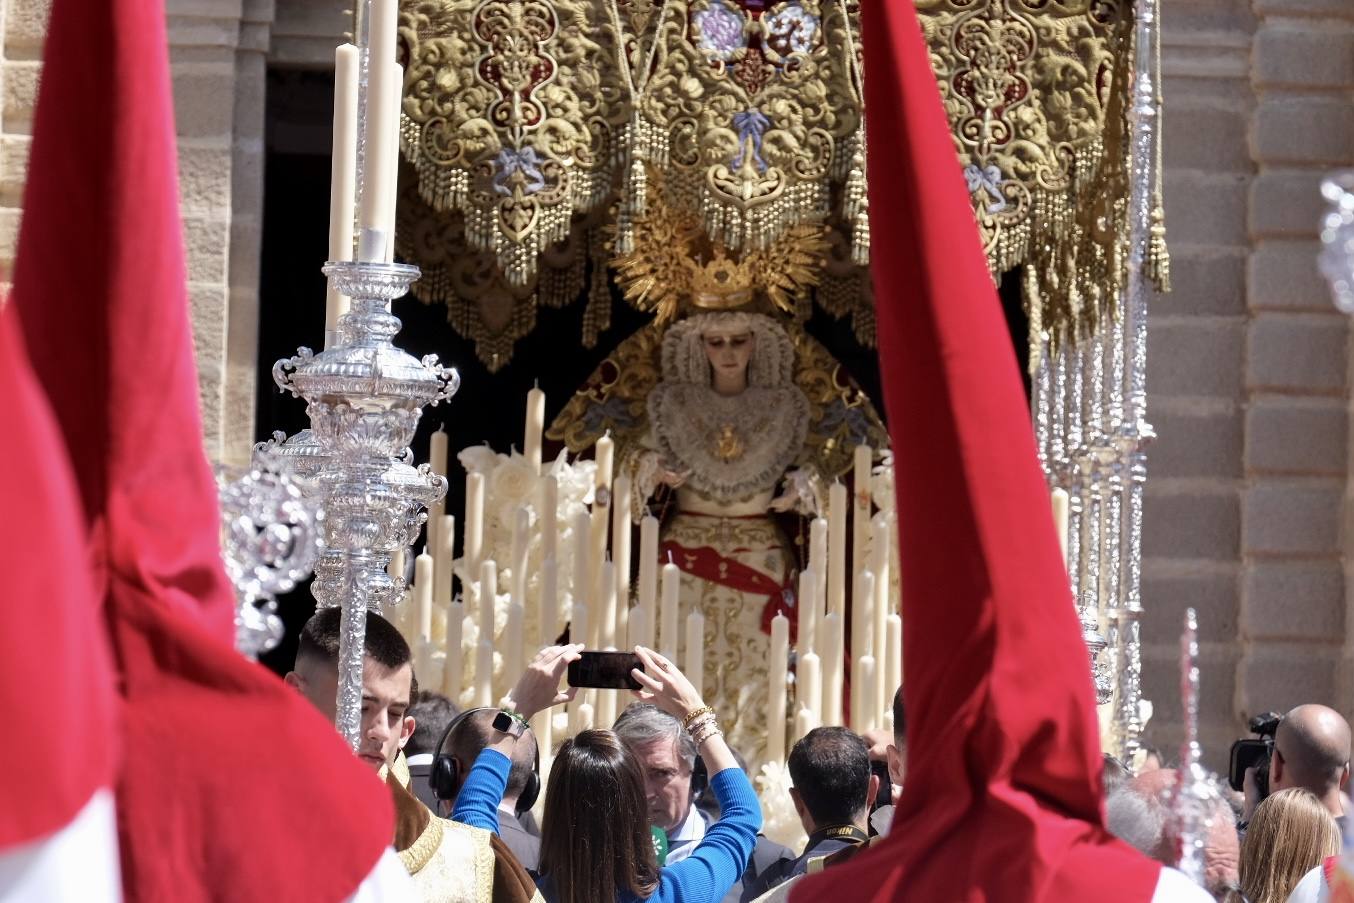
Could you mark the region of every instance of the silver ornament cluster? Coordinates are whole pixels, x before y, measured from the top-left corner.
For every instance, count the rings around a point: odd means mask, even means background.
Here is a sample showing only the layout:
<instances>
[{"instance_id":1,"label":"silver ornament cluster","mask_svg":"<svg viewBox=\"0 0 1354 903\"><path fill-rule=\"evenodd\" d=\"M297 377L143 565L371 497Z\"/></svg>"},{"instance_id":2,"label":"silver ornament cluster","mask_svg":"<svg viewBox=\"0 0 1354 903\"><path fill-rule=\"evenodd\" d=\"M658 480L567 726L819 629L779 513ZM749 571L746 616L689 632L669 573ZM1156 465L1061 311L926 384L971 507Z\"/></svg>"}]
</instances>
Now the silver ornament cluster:
<instances>
[{"instance_id":1,"label":"silver ornament cluster","mask_svg":"<svg viewBox=\"0 0 1354 903\"><path fill-rule=\"evenodd\" d=\"M217 482L222 521L222 555L227 575L235 587L238 604L235 620L237 649L251 660L275 647L283 636L283 625L277 614L277 595L289 592L309 575L323 547L321 532L324 514L318 503L304 494L282 460L265 452L255 454L250 468L240 473L218 467Z\"/></svg>"},{"instance_id":2,"label":"silver ornament cluster","mask_svg":"<svg viewBox=\"0 0 1354 903\"><path fill-rule=\"evenodd\" d=\"M389 310L390 302L404 295L420 273L415 266L374 262L329 262L323 267L334 288L352 299L350 312L339 319L339 330L328 348L317 355L307 348L274 364L273 377L280 388L306 401L311 428L281 441L276 438L259 449L289 461L306 496L324 504L323 550L316 564L312 592L319 606L342 608L336 727L355 749L359 740L362 666L366 612L380 612L404 597L404 577L392 577L387 570L394 552L409 547L427 518L426 507L446 495L447 481L424 464L415 467L410 447L424 407L449 400L459 388L459 375L430 354L418 360L392 343L402 324Z\"/></svg>"}]
</instances>

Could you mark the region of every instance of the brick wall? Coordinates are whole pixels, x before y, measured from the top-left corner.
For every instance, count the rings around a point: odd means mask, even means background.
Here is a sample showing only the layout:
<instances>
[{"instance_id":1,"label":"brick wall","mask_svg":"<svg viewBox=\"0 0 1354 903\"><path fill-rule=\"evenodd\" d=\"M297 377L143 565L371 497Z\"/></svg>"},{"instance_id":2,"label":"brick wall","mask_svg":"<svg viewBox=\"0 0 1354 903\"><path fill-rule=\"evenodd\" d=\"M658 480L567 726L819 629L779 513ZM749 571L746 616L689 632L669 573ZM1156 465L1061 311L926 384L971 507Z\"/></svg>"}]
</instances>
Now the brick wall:
<instances>
[{"instance_id":1,"label":"brick wall","mask_svg":"<svg viewBox=\"0 0 1354 903\"><path fill-rule=\"evenodd\" d=\"M1204 0L1164 6L1166 200L1177 290L1153 305L1149 351L1150 414L1161 438L1150 451L1145 522L1146 691L1157 707L1149 738L1170 748L1180 740L1175 640L1184 606L1200 609L1203 666L1203 737L1211 766L1224 767L1226 748L1250 715L1307 701L1331 703L1350 713L1352 699L1340 668L1346 654L1344 521L1348 480L1349 329L1346 318L1335 313L1315 268L1320 175L1337 164L1354 161L1354 7L1343 0Z\"/></svg>"}]
</instances>

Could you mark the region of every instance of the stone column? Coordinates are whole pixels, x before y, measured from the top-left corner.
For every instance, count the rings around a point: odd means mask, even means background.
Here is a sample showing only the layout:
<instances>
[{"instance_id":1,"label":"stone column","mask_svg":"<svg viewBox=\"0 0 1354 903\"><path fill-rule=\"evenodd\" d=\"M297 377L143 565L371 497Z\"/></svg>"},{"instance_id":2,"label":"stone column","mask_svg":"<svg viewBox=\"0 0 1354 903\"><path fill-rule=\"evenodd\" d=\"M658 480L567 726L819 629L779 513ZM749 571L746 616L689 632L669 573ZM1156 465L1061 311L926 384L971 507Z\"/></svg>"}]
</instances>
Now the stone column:
<instances>
[{"instance_id":1,"label":"stone column","mask_svg":"<svg viewBox=\"0 0 1354 903\"><path fill-rule=\"evenodd\" d=\"M244 0L235 55L234 133L231 166L231 217L228 310L228 329L226 337L226 383L223 401L223 460L237 464L247 463L253 443L258 341L260 257L262 243L267 57L270 46L270 31L275 11L274 0Z\"/></svg>"},{"instance_id":2,"label":"stone column","mask_svg":"<svg viewBox=\"0 0 1354 903\"><path fill-rule=\"evenodd\" d=\"M1237 707L1243 717L1304 702L1319 702L1349 708L1348 691L1339 684L1339 666L1346 644L1344 540L1342 530L1348 488L1349 320L1335 311L1315 268L1319 178L1328 169L1354 160L1354 12L1346 0L1252 0L1256 21L1250 78L1257 102L1248 142L1256 173L1250 187L1247 220L1252 247L1247 261L1246 414L1243 556Z\"/></svg>"},{"instance_id":3,"label":"stone column","mask_svg":"<svg viewBox=\"0 0 1354 903\"><path fill-rule=\"evenodd\" d=\"M261 215L265 57L273 9L271 0L167 0L172 75L179 146L180 186L189 286L207 451L214 460L245 461L253 434L253 395L257 326L257 289Z\"/></svg>"}]
</instances>

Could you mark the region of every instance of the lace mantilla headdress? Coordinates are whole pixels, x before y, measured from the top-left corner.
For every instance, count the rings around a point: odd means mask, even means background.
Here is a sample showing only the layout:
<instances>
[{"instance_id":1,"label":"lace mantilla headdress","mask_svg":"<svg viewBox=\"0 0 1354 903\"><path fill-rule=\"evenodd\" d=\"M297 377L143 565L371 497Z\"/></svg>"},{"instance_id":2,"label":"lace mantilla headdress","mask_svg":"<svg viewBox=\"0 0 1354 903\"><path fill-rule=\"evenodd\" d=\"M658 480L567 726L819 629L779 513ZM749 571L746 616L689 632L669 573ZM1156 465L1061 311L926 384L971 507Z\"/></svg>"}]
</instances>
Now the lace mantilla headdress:
<instances>
[{"instance_id":1,"label":"lace mantilla headdress","mask_svg":"<svg viewBox=\"0 0 1354 903\"><path fill-rule=\"evenodd\" d=\"M774 387L792 384L795 358L793 343L784 329L769 316L738 311L698 314L675 323L664 334L661 360L663 381L710 386L712 378L711 368L703 343L705 333L714 329L726 334L736 334L743 331L751 333L754 343L748 366L748 386L753 387Z\"/></svg>"}]
</instances>

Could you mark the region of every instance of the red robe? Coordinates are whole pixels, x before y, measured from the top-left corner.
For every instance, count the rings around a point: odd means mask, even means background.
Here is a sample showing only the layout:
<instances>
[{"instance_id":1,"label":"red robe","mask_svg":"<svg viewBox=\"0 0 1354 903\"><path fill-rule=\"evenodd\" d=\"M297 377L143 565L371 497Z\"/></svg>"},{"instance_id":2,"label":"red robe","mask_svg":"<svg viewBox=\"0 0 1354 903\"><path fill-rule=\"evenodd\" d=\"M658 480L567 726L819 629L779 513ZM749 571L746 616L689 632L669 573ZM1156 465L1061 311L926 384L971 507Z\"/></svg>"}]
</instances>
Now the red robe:
<instances>
[{"instance_id":1,"label":"red robe","mask_svg":"<svg viewBox=\"0 0 1354 903\"><path fill-rule=\"evenodd\" d=\"M124 892L128 901L337 901L351 895L391 841L394 819L389 794L312 707L268 672L234 652L234 597L220 565L216 489L203 448L178 207L175 136L163 4L146 0L54 0L51 13L11 299L27 349L73 468L83 510L69 555L72 568L92 568L90 619L112 649L113 674L106 673L102 693L116 694L115 723L100 741L54 731L37 763L41 770L64 746L121 749L116 798ZM68 704L51 698L51 683L39 673L29 683L35 708ZM34 764L30 745L25 769L2 771L10 781L24 778ZM90 691L92 726L98 726L99 693ZM92 776L104 774L91 750ZM11 606L35 602L6 597Z\"/></svg>"},{"instance_id":2,"label":"red robe","mask_svg":"<svg viewBox=\"0 0 1354 903\"><path fill-rule=\"evenodd\" d=\"M1160 867L1111 837L1104 828L1099 781L1101 758L1087 653L1080 637L1013 348L987 267L914 8L909 0L867 0L862 5L868 121L869 193L880 357L886 408L893 441L903 587L904 679L908 742L908 777L889 837L847 864L801 882L790 897L796 903L837 903L843 899L940 901L1147 901L1156 887Z\"/></svg>"}]
</instances>

